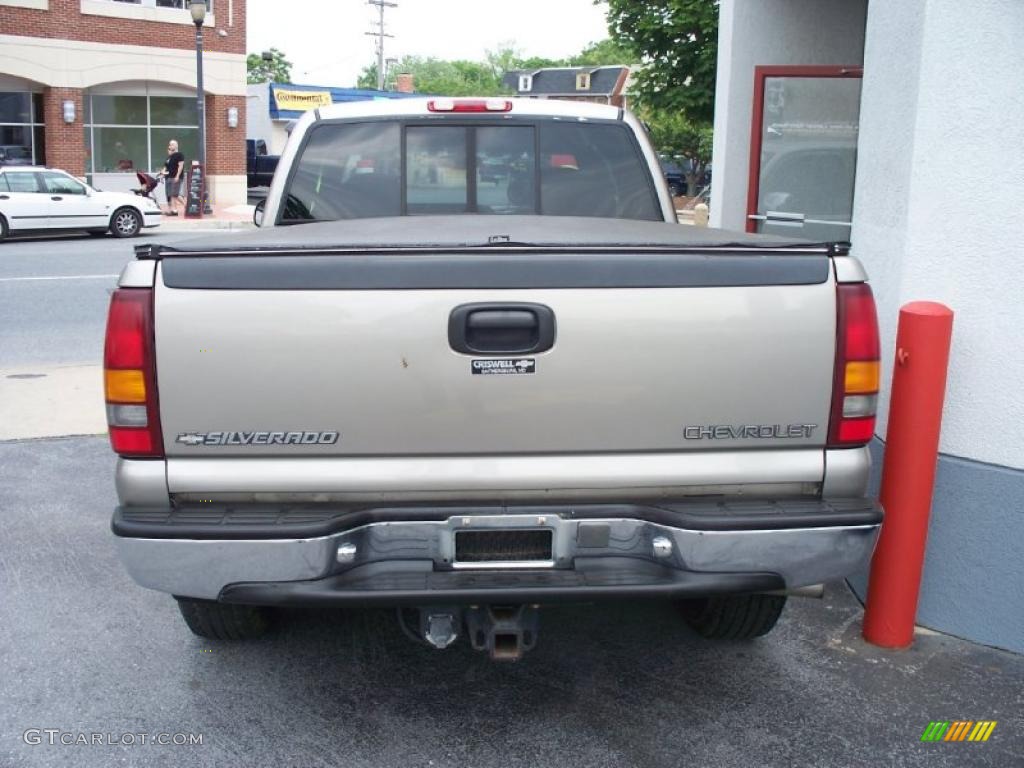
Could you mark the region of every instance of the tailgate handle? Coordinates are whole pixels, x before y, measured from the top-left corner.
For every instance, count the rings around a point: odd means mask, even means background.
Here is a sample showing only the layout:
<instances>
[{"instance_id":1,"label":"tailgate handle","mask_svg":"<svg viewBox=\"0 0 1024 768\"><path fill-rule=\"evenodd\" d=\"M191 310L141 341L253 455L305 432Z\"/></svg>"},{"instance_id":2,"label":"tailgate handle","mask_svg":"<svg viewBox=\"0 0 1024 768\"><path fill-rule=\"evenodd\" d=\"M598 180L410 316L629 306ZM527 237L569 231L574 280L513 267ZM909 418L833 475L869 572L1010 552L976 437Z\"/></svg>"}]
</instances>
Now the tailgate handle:
<instances>
[{"instance_id":1,"label":"tailgate handle","mask_svg":"<svg viewBox=\"0 0 1024 768\"><path fill-rule=\"evenodd\" d=\"M450 314L448 331L450 347L456 351L468 354L513 354L517 355L543 352L553 347L555 336L555 320L553 311L545 305L529 303L474 303L457 306Z\"/></svg>"}]
</instances>

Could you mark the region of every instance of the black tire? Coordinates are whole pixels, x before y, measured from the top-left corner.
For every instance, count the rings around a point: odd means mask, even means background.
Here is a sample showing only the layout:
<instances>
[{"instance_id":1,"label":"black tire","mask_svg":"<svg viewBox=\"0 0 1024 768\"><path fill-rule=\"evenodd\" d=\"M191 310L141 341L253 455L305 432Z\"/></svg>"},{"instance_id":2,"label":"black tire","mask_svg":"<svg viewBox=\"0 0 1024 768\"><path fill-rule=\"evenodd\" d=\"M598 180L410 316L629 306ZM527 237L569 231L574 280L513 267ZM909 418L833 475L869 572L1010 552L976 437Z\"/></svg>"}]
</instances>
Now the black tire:
<instances>
[{"instance_id":1,"label":"black tire","mask_svg":"<svg viewBox=\"0 0 1024 768\"><path fill-rule=\"evenodd\" d=\"M743 595L716 596L705 598L679 601L678 607L688 625L706 639L747 640L766 635L776 624L788 599L784 596L759 594Z\"/></svg>"},{"instance_id":2,"label":"black tire","mask_svg":"<svg viewBox=\"0 0 1024 768\"><path fill-rule=\"evenodd\" d=\"M685 192L684 188L678 184L674 183L670 183L669 188L670 194L675 197L683 196Z\"/></svg>"},{"instance_id":3,"label":"black tire","mask_svg":"<svg viewBox=\"0 0 1024 768\"><path fill-rule=\"evenodd\" d=\"M262 635L269 629L270 621L269 610L260 607L226 604L211 601L177 597L178 606L183 618L191 631L198 636L206 638L227 641L243 640L256 638Z\"/></svg>"},{"instance_id":4,"label":"black tire","mask_svg":"<svg viewBox=\"0 0 1024 768\"><path fill-rule=\"evenodd\" d=\"M138 211L127 207L116 210L112 216L109 227L110 232L116 237L132 237L137 235L140 231L142 227L142 218Z\"/></svg>"},{"instance_id":5,"label":"black tire","mask_svg":"<svg viewBox=\"0 0 1024 768\"><path fill-rule=\"evenodd\" d=\"M8 226L6 220L4 216L0 215L0 241L5 240L8 236L9 231Z\"/></svg>"}]
</instances>

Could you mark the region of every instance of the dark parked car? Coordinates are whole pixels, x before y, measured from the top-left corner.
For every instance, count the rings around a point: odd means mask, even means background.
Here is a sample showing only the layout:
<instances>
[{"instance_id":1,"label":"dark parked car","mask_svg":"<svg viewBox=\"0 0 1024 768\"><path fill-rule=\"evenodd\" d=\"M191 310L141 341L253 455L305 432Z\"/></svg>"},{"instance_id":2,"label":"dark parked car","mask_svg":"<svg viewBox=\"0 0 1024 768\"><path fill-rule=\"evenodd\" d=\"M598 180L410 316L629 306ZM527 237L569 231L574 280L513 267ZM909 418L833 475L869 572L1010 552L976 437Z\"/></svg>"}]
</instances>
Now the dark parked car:
<instances>
[{"instance_id":1,"label":"dark parked car","mask_svg":"<svg viewBox=\"0 0 1024 768\"><path fill-rule=\"evenodd\" d=\"M688 193L686 176L693 162L688 159L680 156L671 157L665 154L658 154L659 161L670 192L675 197L682 196ZM710 185L711 175L711 169L709 164L698 181L698 190Z\"/></svg>"},{"instance_id":2,"label":"dark parked car","mask_svg":"<svg viewBox=\"0 0 1024 768\"><path fill-rule=\"evenodd\" d=\"M247 168L247 187L259 187L270 186L280 158L279 156L268 154L267 146L264 140L246 139Z\"/></svg>"}]
</instances>

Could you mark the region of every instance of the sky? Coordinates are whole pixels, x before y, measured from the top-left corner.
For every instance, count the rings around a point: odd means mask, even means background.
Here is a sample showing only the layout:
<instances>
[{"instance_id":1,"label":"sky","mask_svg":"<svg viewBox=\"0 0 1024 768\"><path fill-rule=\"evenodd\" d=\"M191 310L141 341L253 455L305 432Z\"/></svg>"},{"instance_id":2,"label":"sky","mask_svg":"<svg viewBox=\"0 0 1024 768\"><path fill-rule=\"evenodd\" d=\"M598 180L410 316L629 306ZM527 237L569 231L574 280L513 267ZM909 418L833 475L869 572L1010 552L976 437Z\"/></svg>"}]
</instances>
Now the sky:
<instances>
[{"instance_id":1,"label":"sky","mask_svg":"<svg viewBox=\"0 0 1024 768\"><path fill-rule=\"evenodd\" d=\"M407 55L482 61L486 53L509 44L527 56L562 57L577 53L590 43L607 37L604 6L589 0L393 0L399 7L385 9L385 31L396 36L385 40L385 56L397 58ZM296 83L343 87L353 86L362 68L375 61L375 38L363 34L375 27L378 10L363 0L247 0L247 51L258 52L276 46L292 63L292 81Z\"/></svg>"}]
</instances>

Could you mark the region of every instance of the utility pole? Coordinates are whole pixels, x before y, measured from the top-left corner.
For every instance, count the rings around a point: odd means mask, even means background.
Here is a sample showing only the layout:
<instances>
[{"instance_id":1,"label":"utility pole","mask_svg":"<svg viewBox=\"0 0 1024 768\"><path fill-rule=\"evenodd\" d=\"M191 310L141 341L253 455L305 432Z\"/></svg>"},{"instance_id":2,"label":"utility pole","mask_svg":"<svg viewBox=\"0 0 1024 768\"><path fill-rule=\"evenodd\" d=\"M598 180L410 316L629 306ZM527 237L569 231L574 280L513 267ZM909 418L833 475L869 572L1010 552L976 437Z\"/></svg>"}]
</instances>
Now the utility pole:
<instances>
[{"instance_id":1,"label":"utility pole","mask_svg":"<svg viewBox=\"0 0 1024 768\"><path fill-rule=\"evenodd\" d=\"M384 82L385 78L384 65L384 37L395 37L384 32L384 17L385 7L394 8L398 7L397 3L384 0L368 0L368 4L377 6L379 11L379 20L377 26L377 30L366 32L366 35L377 37L377 90L384 90Z\"/></svg>"}]
</instances>

